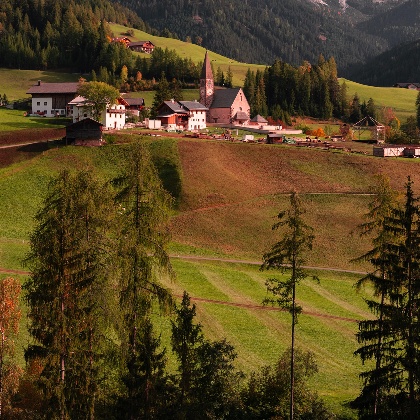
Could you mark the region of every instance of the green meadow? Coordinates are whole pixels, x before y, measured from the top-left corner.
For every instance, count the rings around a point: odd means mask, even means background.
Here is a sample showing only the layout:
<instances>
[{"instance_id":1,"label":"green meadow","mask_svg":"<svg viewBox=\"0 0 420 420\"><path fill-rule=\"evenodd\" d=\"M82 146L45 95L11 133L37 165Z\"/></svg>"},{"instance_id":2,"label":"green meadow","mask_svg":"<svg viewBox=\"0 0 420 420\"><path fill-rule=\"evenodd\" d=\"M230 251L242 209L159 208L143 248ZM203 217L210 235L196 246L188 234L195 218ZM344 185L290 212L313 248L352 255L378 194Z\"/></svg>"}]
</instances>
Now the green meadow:
<instances>
[{"instance_id":1,"label":"green meadow","mask_svg":"<svg viewBox=\"0 0 420 420\"><path fill-rule=\"evenodd\" d=\"M258 184L258 175L251 162L258 168L267 164L266 154L284 157L290 166L290 183L301 179L302 195L308 211L308 220L316 229L316 248L308 258L308 266L337 268L324 270L308 269L308 274L319 276L319 284L308 277L298 288L297 297L304 310L297 327L297 347L314 352L318 362L319 372L310 383L336 412L355 417L346 404L358 395L360 387L359 374L363 368L353 353L356 348L357 321L371 316L363 300L370 290L355 291L354 285L365 268L361 265L349 265L349 259L360 254L367 246L352 231L360 220L369 200L369 196L354 194L367 191L371 174L366 169L376 162L372 158L303 150L287 147L238 144L223 145L218 143L169 139L149 140L153 157L163 181L177 199L172 218L173 238L169 248L177 278L173 283L163 277L162 282L179 298L185 289L197 306L197 317L208 337L214 339L225 338L235 347L237 354L237 367L247 373L276 361L290 344L290 315L271 307L263 307L262 301L266 295L265 280L280 273L259 271L262 250L276 239L270 228L278 211L286 205L288 188L281 173L273 174L273 187L278 191L274 195L263 180ZM5 270L25 270L21 263L29 248L29 235L34 226L33 217L40 207L49 181L61 168L94 169L106 180L115 176L121 164L121 143L97 148L69 147L53 148L27 160L0 169L0 266L3 270L2 276L10 275ZM220 161L221 168L236 179L237 186L224 176L225 186L218 185L218 169L211 165L206 175L192 171L190 159L196 160L189 148L194 148L198 154L202 150L212 160L211 153L222 153L230 156L227 163ZM199 208L206 189L224 196L224 206ZM169 319L156 313L163 334L162 342L169 346ZM29 339L22 319L19 353L20 358ZM232 164L232 160L242 161L249 172L241 187L241 168ZM330 194L335 190L348 189L348 193ZM346 267L357 272L345 272L338 269ZM324 185L324 193L314 192ZM207 172L206 163L199 168ZM317 160L323 160L323 165L317 165ZM417 168L414 162L410 167Z\"/></svg>"}]
</instances>

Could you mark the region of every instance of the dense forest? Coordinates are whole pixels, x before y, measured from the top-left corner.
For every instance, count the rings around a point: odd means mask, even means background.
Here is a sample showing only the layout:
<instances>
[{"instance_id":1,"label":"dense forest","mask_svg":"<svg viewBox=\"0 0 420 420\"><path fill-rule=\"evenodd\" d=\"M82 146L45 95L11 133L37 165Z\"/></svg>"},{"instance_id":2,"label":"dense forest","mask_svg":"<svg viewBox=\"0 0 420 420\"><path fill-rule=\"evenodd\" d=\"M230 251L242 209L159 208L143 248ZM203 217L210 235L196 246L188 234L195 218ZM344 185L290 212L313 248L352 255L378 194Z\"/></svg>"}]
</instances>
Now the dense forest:
<instances>
[{"instance_id":1,"label":"dense forest","mask_svg":"<svg viewBox=\"0 0 420 420\"><path fill-rule=\"evenodd\" d=\"M161 35L176 37L182 40L189 39L223 55L245 62L266 64L278 59L297 65L306 60L314 62L321 53L325 56L334 56L341 75L345 77L349 68L356 64L387 50L389 46L401 42L413 40L418 33L418 24L411 20L405 21L407 16L406 9L393 9L389 16L400 21L399 25L404 31L391 29L385 34L379 31L367 30L372 27L379 28L381 24L374 24L375 16L384 13L402 2L376 2L356 1L348 2L344 11L337 2L329 2L332 6L325 6L304 0L289 0L265 2L260 0L235 1L216 0L199 2L180 0L158 2L151 0L139 2L135 0L120 0L120 2L136 11L144 21L160 31ZM360 26L365 20L373 19L370 25ZM389 21L385 19L383 28L390 27Z\"/></svg>"},{"instance_id":2,"label":"dense forest","mask_svg":"<svg viewBox=\"0 0 420 420\"><path fill-rule=\"evenodd\" d=\"M419 59L420 53L420 41L418 40L406 44L400 45L375 57L361 65L355 66L349 75L350 79L357 82L373 86L392 86L398 83L418 83L420 79L420 63Z\"/></svg>"},{"instance_id":3,"label":"dense forest","mask_svg":"<svg viewBox=\"0 0 420 420\"><path fill-rule=\"evenodd\" d=\"M23 1L11 0L3 0L0 5L0 66L4 67L24 69L49 69L66 68L82 72L90 71L103 65L111 68L119 65L126 53L121 46L107 42L110 32L105 22L110 21L116 22L144 30L149 29L140 18L134 13L116 3L112 4L107 0L94 1L74 0L67 2L47 0L27 0Z\"/></svg>"}]
</instances>

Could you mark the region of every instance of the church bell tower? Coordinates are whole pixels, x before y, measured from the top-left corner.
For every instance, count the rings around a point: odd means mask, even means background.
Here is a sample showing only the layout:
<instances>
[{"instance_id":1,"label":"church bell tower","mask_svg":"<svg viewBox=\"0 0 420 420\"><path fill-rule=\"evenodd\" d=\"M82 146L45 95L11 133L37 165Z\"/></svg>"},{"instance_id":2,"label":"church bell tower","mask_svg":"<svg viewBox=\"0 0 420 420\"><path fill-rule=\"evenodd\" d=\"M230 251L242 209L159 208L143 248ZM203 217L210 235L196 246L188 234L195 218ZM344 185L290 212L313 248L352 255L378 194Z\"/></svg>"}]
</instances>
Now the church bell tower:
<instances>
[{"instance_id":1,"label":"church bell tower","mask_svg":"<svg viewBox=\"0 0 420 420\"><path fill-rule=\"evenodd\" d=\"M199 102L209 109L213 101L214 89L214 79L209 57L207 50L205 56L200 81L200 98Z\"/></svg>"}]
</instances>

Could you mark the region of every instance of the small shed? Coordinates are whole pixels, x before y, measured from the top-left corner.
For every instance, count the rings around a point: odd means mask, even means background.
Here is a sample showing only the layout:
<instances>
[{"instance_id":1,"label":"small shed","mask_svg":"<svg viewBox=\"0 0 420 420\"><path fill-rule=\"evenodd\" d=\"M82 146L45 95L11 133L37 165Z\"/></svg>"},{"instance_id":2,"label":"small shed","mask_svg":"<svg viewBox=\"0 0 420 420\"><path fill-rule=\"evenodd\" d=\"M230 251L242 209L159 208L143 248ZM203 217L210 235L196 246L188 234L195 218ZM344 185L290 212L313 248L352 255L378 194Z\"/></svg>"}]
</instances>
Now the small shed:
<instances>
[{"instance_id":1,"label":"small shed","mask_svg":"<svg viewBox=\"0 0 420 420\"><path fill-rule=\"evenodd\" d=\"M66 142L76 145L97 146L101 146L103 142L102 136L103 124L100 123L90 118L86 118L70 125L66 127Z\"/></svg>"},{"instance_id":2,"label":"small shed","mask_svg":"<svg viewBox=\"0 0 420 420\"><path fill-rule=\"evenodd\" d=\"M268 122L265 118L258 114L250 120L250 124L253 125L267 125L268 123Z\"/></svg>"},{"instance_id":3,"label":"small shed","mask_svg":"<svg viewBox=\"0 0 420 420\"><path fill-rule=\"evenodd\" d=\"M281 143L284 141L285 137L283 134L275 133L269 133L268 135L267 133L266 143L268 144Z\"/></svg>"},{"instance_id":4,"label":"small shed","mask_svg":"<svg viewBox=\"0 0 420 420\"><path fill-rule=\"evenodd\" d=\"M407 147L403 145L386 145L384 146L374 146L373 149L373 156L380 157L399 157L404 156L404 151Z\"/></svg>"}]
</instances>

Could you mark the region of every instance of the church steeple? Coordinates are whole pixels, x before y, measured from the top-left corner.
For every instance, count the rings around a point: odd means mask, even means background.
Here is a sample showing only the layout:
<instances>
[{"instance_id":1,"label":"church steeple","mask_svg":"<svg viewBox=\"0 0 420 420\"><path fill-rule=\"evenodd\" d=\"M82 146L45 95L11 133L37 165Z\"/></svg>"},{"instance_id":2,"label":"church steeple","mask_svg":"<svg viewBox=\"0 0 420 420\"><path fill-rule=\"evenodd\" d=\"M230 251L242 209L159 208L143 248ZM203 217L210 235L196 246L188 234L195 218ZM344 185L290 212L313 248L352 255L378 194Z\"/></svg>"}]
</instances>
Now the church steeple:
<instances>
[{"instance_id":1,"label":"church steeple","mask_svg":"<svg viewBox=\"0 0 420 420\"><path fill-rule=\"evenodd\" d=\"M209 108L213 100L214 90L214 79L209 57L208 55L208 51L206 50L200 81L200 103Z\"/></svg>"}]
</instances>

